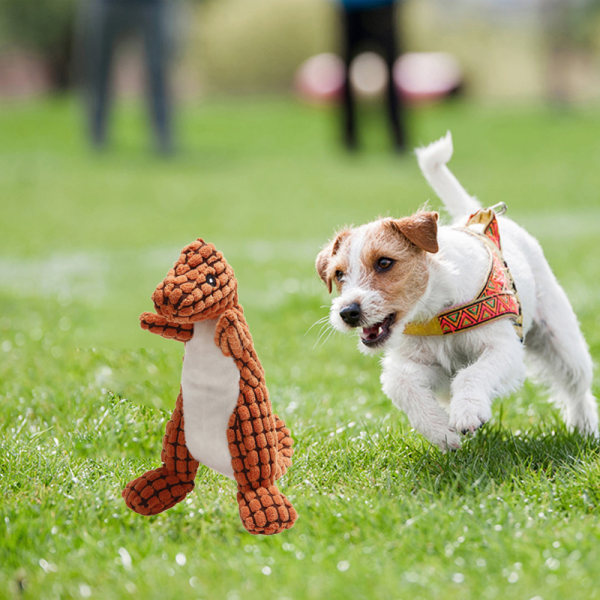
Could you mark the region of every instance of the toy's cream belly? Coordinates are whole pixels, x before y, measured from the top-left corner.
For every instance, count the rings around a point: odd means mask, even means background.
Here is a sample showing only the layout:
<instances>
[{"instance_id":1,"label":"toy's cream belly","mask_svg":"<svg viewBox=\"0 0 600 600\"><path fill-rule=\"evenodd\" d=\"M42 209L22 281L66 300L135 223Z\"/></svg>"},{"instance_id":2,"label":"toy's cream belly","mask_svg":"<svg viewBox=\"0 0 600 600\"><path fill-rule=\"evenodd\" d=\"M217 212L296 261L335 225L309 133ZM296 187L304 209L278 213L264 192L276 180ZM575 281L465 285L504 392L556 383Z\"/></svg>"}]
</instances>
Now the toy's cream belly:
<instances>
[{"instance_id":1,"label":"toy's cream belly","mask_svg":"<svg viewBox=\"0 0 600 600\"><path fill-rule=\"evenodd\" d=\"M195 322L193 338L186 343L182 374L182 384L184 427L187 447L194 458L203 464L233 479L233 470L231 464L231 457L226 437L229 418L237 404L239 393L239 372L233 359L224 355L214 342L216 320Z\"/></svg>"}]
</instances>

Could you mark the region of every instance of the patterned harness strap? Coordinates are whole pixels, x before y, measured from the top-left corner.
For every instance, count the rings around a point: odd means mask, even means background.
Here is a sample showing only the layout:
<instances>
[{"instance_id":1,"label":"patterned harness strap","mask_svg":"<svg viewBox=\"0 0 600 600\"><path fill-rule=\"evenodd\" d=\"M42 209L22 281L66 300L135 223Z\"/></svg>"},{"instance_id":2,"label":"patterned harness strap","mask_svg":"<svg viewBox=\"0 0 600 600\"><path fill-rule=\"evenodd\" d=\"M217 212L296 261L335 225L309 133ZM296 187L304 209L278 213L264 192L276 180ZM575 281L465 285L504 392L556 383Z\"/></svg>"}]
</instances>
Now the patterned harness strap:
<instances>
[{"instance_id":1,"label":"patterned harness strap","mask_svg":"<svg viewBox=\"0 0 600 600\"><path fill-rule=\"evenodd\" d=\"M407 324L404 331L406 335L425 336L444 335L457 333L477 327L502 318L512 318L516 333L523 342L522 311L515 284L507 264L503 258L496 214L492 208L480 210L470 216L462 230L476 237L483 242L488 252L489 258L488 276L478 295L470 302L453 307L434 316L431 320L422 323L414 322ZM474 226L482 226L482 233L475 230Z\"/></svg>"}]
</instances>

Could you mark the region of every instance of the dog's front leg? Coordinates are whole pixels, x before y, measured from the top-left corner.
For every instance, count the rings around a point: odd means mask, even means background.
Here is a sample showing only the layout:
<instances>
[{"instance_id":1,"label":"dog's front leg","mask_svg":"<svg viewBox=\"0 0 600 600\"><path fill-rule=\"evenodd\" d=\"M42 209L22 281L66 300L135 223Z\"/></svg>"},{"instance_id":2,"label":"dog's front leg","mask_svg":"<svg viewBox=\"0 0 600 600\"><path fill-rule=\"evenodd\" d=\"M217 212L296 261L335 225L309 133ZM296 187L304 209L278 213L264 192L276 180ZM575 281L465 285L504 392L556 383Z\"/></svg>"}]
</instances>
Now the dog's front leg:
<instances>
[{"instance_id":1,"label":"dog's front leg","mask_svg":"<svg viewBox=\"0 0 600 600\"><path fill-rule=\"evenodd\" d=\"M451 385L451 396L449 425L460 433L472 433L491 418L491 405L494 398L508 394L522 385L525 377L525 369L523 359L523 347L513 332L509 330L510 336L498 336L491 345L486 346L477 360L457 373Z\"/></svg>"},{"instance_id":2,"label":"dog's front leg","mask_svg":"<svg viewBox=\"0 0 600 600\"><path fill-rule=\"evenodd\" d=\"M381 378L383 391L392 401L399 408L405 412L412 426L427 439L438 446L443 450L460 448L460 439L455 430L450 427L447 414L436 400L432 387L439 377L436 368L409 360L403 360L400 364L396 358L386 357L383 362L383 372Z\"/></svg>"}]
</instances>

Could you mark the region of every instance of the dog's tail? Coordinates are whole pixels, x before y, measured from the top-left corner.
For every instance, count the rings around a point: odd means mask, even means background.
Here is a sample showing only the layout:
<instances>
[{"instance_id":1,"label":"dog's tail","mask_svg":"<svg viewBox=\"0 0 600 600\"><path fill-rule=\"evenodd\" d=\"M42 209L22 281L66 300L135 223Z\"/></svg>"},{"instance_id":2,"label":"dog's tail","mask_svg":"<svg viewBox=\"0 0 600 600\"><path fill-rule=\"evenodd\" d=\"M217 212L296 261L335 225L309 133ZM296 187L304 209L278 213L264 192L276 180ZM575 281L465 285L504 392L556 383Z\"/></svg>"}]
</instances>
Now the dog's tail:
<instances>
[{"instance_id":1,"label":"dog's tail","mask_svg":"<svg viewBox=\"0 0 600 600\"><path fill-rule=\"evenodd\" d=\"M453 149L451 133L447 132L445 136L425 147L416 149L416 154L420 168L425 178L441 200L453 218L459 218L472 213L482 207L475 197L470 196L446 165L453 153Z\"/></svg>"}]
</instances>

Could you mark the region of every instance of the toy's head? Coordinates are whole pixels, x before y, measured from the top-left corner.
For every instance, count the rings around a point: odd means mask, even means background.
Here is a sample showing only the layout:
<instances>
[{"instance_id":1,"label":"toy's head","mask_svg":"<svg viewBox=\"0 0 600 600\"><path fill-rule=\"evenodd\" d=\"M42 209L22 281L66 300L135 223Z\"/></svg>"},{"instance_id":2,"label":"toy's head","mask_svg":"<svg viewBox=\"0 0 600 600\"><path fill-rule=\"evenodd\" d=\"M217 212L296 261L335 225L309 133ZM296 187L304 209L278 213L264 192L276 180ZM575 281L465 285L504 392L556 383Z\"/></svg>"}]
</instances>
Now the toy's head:
<instances>
[{"instance_id":1,"label":"toy's head","mask_svg":"<svg viewBox=\"0 0 600 600\"><path fill-rule=\"evenodd\" d=\"M158 285L152 296L157 313L175 323L188 323L215 318L237 302L237 283L232 269L218 250L211 244L199 239L184 247L178 260L162 282Z\"/></svg>"}]
</instances>

